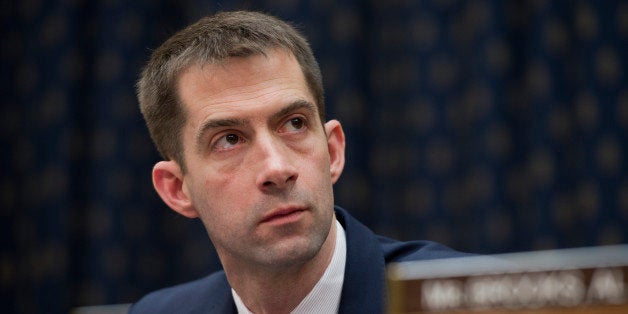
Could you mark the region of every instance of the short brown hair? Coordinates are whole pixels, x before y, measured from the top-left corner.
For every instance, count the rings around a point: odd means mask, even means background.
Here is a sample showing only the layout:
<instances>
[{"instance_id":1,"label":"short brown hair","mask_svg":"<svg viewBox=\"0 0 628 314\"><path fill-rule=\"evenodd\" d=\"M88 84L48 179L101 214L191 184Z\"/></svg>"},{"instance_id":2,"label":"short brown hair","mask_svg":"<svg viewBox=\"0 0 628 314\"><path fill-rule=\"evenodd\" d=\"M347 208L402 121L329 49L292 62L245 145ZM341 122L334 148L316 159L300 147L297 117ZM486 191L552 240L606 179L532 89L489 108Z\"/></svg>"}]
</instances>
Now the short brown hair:
<instances>
[{"instance_id":1,"label":"short brown hair","mask_svg":"<svg viewBox=\"0 0 628 314\"><path fill-rule=\"evenodd\" d=\"M220 13L205 17L173 35L154 51L149 61L143 70L137 85L137 94L141 110L152 138L161 156L167 160L175 160L186 171L183 153L182 130L186 120L186 114L177 94L177 83L179 74L191 66L198 64L219 64L231 57L242 57L263 54L274 48L286 49L294 55L302 70L307 84L316 102L321 122L325 121L323 85L319 66L306 39L291 25L272 16L256 12L237 11Z\"/></svg>"}]
</instances>

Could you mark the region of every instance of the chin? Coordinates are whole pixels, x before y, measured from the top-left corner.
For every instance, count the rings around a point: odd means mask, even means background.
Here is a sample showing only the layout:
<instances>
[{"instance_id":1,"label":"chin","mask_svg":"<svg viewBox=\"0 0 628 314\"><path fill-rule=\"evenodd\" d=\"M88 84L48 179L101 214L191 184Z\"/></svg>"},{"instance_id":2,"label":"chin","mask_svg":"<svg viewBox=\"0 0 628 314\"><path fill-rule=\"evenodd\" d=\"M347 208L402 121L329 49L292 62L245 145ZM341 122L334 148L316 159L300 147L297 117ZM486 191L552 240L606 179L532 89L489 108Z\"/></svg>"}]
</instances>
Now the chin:
<instances>
[{"instance_id":1,"label":"chin","mask_svg":"<svg viewBox=\"0 0 628 314\"><path fill-rule=\"evenodd\" d=\"M288 267L302 264L314 258L321 249L323 242L318 241L314 241L310 238L308 239L301 239L289 241L291 243L278 243L271 248L267 248L260 252L263 256L260 256L260 260L266 261L263 263L273 267Z\"/></svg>"}]
</instances>

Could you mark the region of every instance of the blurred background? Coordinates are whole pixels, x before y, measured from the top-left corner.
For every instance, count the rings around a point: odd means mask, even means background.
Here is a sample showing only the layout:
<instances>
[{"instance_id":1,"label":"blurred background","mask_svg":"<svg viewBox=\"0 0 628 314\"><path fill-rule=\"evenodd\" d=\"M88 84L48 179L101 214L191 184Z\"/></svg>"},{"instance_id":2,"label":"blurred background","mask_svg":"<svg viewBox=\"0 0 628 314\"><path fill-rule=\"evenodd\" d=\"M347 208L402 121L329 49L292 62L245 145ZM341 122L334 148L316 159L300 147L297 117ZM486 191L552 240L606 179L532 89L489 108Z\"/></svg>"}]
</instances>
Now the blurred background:
<instances>
[{"instance_id":1,"label":"blurred background","mask_svg":"<svg viewBox=\"0 0 628 314\"><path fill-rule=\"evenodd\" d=\"M160 201L149 179L152 166L159 159L143 123L134 94L134 82L153 49L180 28L213 11L240 9L261 10L294 22L310 40L324 74L329 117L342 121L348 138L346 170L336 188L336 201L376 232L403 240L429 238L463 251L491 253L628 243L628 50L628 3L624 1L513 1L307 0L239 1L5 0L0 3L0 46L2 106L0 111L1 153L0 200L2 250L0 256L1 307L3 313L65 313L75 306L133 302L149 291L203 276L221 267L200 222L177 216Z\"/></svg>"}]
</instances>

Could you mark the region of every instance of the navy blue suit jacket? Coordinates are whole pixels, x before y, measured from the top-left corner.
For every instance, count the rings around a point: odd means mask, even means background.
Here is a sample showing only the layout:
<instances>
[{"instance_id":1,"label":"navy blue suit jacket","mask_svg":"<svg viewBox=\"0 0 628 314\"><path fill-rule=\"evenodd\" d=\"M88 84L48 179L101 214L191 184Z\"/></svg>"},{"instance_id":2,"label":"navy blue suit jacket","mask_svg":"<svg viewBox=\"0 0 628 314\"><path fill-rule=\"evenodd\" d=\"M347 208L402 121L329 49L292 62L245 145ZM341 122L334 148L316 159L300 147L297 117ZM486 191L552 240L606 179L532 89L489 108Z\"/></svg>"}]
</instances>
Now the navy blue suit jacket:
<instances>
[{"instance_id":1,"label":"navy blue suit jacket","mask_svg":"<svg viewBox=\"0 0 628 314\"><path fill-rule=\"evenodd\" d=\"M339 313L383 313L385 302L385 265L391 262L457 257L466 255L436 243L427 241L402 242L376 235L369 229L347 213L344 209L336 207L336 217L345 230L347 243L346 267L343 287L339 309ZM220 271L198 280L164 289L151 293L132 306L130 313L237 313L236 307L231 294L231 289L224 272Z\"/></svg>"}]
</instances>

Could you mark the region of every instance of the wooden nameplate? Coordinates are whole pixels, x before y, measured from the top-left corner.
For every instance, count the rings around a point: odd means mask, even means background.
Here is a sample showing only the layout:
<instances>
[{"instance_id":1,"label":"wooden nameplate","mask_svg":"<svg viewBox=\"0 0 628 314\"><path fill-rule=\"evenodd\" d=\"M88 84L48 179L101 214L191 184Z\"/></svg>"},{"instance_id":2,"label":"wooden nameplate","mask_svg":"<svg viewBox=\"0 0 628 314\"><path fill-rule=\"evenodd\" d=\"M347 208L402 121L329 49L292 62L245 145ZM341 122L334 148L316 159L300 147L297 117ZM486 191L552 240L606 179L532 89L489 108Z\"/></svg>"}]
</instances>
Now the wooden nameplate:
<instances>
[{"instance_id":1,"label":"wooden nameplate","mask_svg":"<svg viewBox=\"0 0 628 314\"><path fill-rule=\"evenodd\" d=\"M387 271L388 294L387 303L388 312L392 314L403 313L527 313L534 314L557 313L617 313L628 314L628 245L611 246L492 255L397 263L391 264Z\"/></svg>"}]
</instances>

